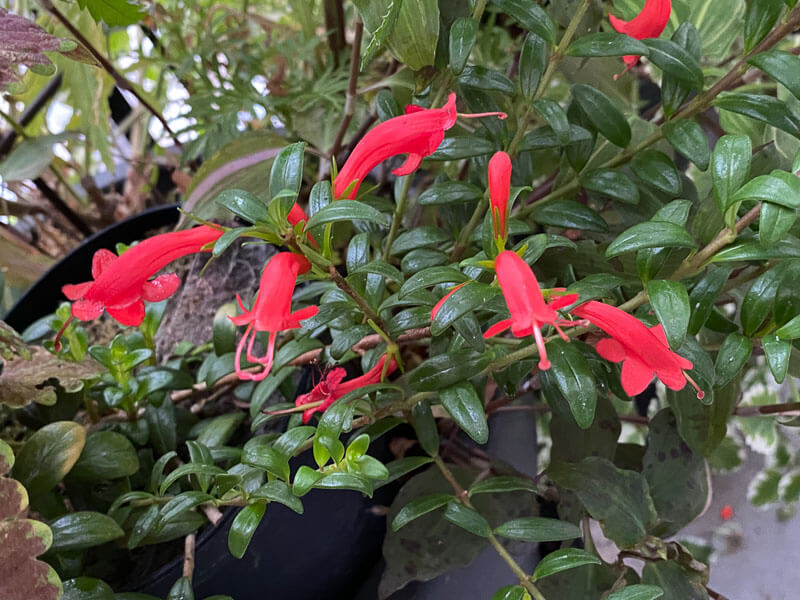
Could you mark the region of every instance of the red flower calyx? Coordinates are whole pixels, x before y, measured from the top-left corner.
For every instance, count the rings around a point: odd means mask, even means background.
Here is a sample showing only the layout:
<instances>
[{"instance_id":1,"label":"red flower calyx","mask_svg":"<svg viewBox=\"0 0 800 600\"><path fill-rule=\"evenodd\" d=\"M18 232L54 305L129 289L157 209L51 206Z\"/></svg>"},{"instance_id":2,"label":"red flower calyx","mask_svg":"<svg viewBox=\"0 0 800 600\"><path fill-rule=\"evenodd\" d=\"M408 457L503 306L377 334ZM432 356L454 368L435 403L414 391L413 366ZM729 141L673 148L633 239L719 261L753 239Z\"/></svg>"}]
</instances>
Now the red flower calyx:
<instances>
[{"instance_id":1,"label":"red flower calyx","mask_svg":"<svg viewBox=\"0 0 800 600\"><path fill-rule=\"evenodd\" d=\"M671 0L647 0L641 12L631 21L624 21L610 14L609 19L612 26L617 32L628 35L638 40L659 37L665 28L671 13ZM639 61L640 55L628 55L623 57L627 71Z\"/></svg>"},{"instance_id":2,"label":"red flower calyx","mask_svg":"<svg viewBox=\"0 0 800 600\"><path fill-rule=\"evenodd\" d=\"M144 319L145 309L143 301L154 302L165 300L176 291L181 280L176 274L165 274L151 279L155 274L171 262L186 255L209 250L205 247L216 241L223 233L222 229L203 225L195 228L153 236L131 247L120 256L106 249L100 249L94 254L91 269L93 280L78 284L69 284L62 287L62 292L72 302L71 315L56 338L56 349L60 336L73 317L85 322L97 318L105 311L123 326L139 326Z\"/></svg>"},{"instance_id":3,"label":"red flower calyx","mask_svg":"<svg viewBox=\"0 0 800 600\"><path fill-rule=\"evenodd\" d=\"M633 316L618 308L595 301L590 301L572 310L572 314L587 320L612 337L599 340L596 346L598 354L605 359L615 363L622 362L621 384L624 390L629 396L634 396L643 392L656 375L668 388L675 390L683 389L688 381L697 391L698 400L706 395L686 372L693 367L693 363L687 359L670 350L663 328L660 324L650 328Z\"/></svg>"},{"instance_id":4,"label":"red flower calyx","mask_svg":"<svg viewBox=\"0 0 800 600\"><path fill-rule=\"evenodd\" d=\"M427 109L414 105L406 106L406 114L389 119L373 128L358 142L334 180L333 194L336 199L346 197L350 199L355 198L359 187L368 173L383 161L400 154L408 154L407 160L392 172L398 176L408 175L418 168L423 158L433 153L442 142L445 132L453 126L459 116L467 118L494 116L504 119L508 116L501 112L495 112L471 114L460 114L456 112L456 95L452 92L443 107L436 109Z\"/></svg>"},{"instance_id":5,"label":"red flower calyx","mask_svg":"<svg viewBox=\"0 0 800 600\"><path fill-rule=\"evenodd\" d=\"M533 271L527 263L514 252L506 250L498 254L494 262L498 281L502 290L511 315L510 319L503 320L490 327L484 334L485 339L494 336L509 328L516 337L534 335L539 352L539 369L548 370L551 364L547 357L544 339L540 328L546 324L552 325L564 341L569 340L559 326L572 325L571 321L560 319L557 310L571 304L578 298L578 294L568 294L556 297L546 304Z\"/></svg>"},{"instance_id":6,"label":"red flower calyx","mask_svg":"<svg viewBox=\"0 0 800 600\"><path fill-rule=\"evenodd\" d=\"M271 258L262 272L258 293L251 310L246 310L238 293L237 300L243 314L229 319L236 325L247 325L245 332L237 346L235 356L235 370L240 379L247 380L261 381L269 374L274 358L275 345L278 332L300 327L300 321L313 316L317 313L318 307L310 306L291 313L291 302L298 275L306 273L312 266L304 256L287 252L281 252ZM261 358L253 356L253 347L256 335L260 331L269 332L266 355ZM247 343L246 357L248 361L260 364L264 367L262 371L253 374L241 368L241 356Z\"/></svg>"},{"instance_id":7,"label":"red flower calyx","mask_svg":"<svg viewBox=\"0 0 800 600\"><path fill-rule=\"evenodd\" d=\"M507 216L511 173L512 167L509 155L499 150L491 158L488 165L488 177L494 237L500 249L504 248L507 235Z\"/></svg>"},{"instance_id":8,"label":"red flower calyx","mask_svg":"<svg viewBox=\"0 0 800 600\"><path fill-rule=\"evenodd\" d=\"M344 368L338 367L331 370L314 387L310 392L300 395L294 404L298 407L308 404L314 405L303 412L302 422L307 423L315 412L323 412L342 396L350 392L365 386L379 383L384 375L388 376L396 370L398 364L391 358L384 374L384 365L388 356L384 355L368 373L343 382L346 372Z\"/></svg>"}]
</instances>

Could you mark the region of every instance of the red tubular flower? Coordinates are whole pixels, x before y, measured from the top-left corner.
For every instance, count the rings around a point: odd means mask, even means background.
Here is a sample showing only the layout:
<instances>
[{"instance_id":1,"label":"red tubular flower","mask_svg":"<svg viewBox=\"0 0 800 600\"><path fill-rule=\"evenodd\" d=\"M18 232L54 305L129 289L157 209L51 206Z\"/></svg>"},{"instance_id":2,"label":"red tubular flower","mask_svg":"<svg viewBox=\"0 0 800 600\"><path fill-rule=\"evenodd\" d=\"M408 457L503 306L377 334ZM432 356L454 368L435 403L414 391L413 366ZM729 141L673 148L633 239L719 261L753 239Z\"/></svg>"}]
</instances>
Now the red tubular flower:
<instances>
[{"instance_id":1,"label":"red tubular flower","mask_svg":"<svg viewBox=\"0 0 800 600\"><path fill-rule=\"evenodd\" d=\"M156 273L172 261L189 254L203 251L205 246L215 241L223 234L223 230L203 225L192 229L162 234L147 239L133 246L119 256L106 249L100 249L93 255L92 268L93 281L62 286L62 293L73 302L70 316L86 322L99 317L104 310L122 325L138 326L146 315L143 301L156 302L166 299L176 291L181 281L176 274L166 274L150 279Z\"/></svg>"},{"instance_id":2,"label":"red tubular flower","mask_svg":"<svg viewBox=\"0 0 800 600\"><path fill-rule=\"evenodd\" d=\"M693 363L670 350L662 325L649 328L633 316L615 307L595 301L590 301L572 310L573 314L589 321L611 336L598 342L596 349L602 358L616 363L622 362L621 384L624 390L630 396L641 394L656 375L669 389L681 390L688 381L697 391L697 399L703 399L704 393L685 371L693 368Z\"/></svg>"},{"instance_id":3,"label":"red tubular flower","mask_svg":"<svg viewBox=\"0 0 800 600\"><path fill-rule=\"evenodd\" d=\"M539 352L539 368L543 370L549 369L551 364L547 357L544 340L540 328L545 324L553 325L563 340L569 340L560 328L561 325L572 325L570 321L563 320L558 317L557 309L564 307L577 300L579 294L568 294L555 298L549 303L545 302L534 273L524 260L512 251L502 251L495 260L497 278L506 300L511 315L510 319L503 320L490 327L484 334L485 339L494 336L510 327L516 337L534 335Z\"/></svg>"},{"instance_id":4,"label":"red tubular flower","mask_svg":"<svg viewBox=\"0 0 800 600\"><path fill-rule=\"evenodd\" d=\"M351 199L355 197L359 187L368 173L376 166L385 160L399 154L408 154L406 161L399 167L393 170L394 174L400 176L410 174L419 166L423 158L431 154L438 148L444 137L444 132L454 125L458 116L470 118L495 115L502 119L506 119L507 114L499 112L471 114L457 114L456 109L456 96L451 92L445 105L437 109L427 109L414 105L406 106L406 114L389 119L370 130L357 144L336 177L334 184L334 198L342 198L349 186L355 182L347 197Z\"/></svg>"},{"instance_id":5,"label":"red tubular flower","mask_svg":"<svg viewBox=\"0 0 800 600\"><path fill-rule=\"evenodd\" d=\"M294 203L290 211L287 216L287 219L290 224L294 226L301 222L308 222L309 218L303 209L298 203ZM309 233L306 233L307 237L314 247L318 248L319 247L313 236Z\"/></svg>"},{"instance_id":6,"label":"red tubular flower","mask_svg":"<svg viewBox=\"0 0 800 600\"><path fill-rule=\"evenodd\" d=\"M295 403L298 407L308 404L321 402L323 403L303 411L303 422L307 424L314 412L323 412L339 398L348 393L362 387L380 382L382 377L384 364L386 360L385 354L372 369L360 376L347 381L342 381L346 374L345 369L340 367L332 369L310 392L298 396ZM386 375L393 373L398 366L392 358L386 369Z\"/></svg>"},{"instance_id":7,"label":"red tubular flower","mask_svg":"<svg viewBox=\"0 0 800 600\"><path fill-rule=\"evenodd\" d=\"M493 222L494 239L501 239L504 243L507 233L507 208L510 191L511 165L511 159L505 152L499 151L494 154L488 163L488 177L491 205L491 211Z\"/></svg>"},{"instance_id":8,"label":"red tubular flower","mask_svg":"<svg viewBox=\"0 0 800 600\"><path fill-rule=\"evenodd\" d=\"M436 303L431 312L431 320L432 322L436 315L448 298L458 290L469 282L465 282L456 286L451 290Z\"/></svg>"},{"instance_id":9,"label":"red tubular flower","mask_svg":"<svg viewBox=\"0 0 800 600\"><path fill-rule=\"evenodd\" d=\"M262 380L268 375L272 365L277 332L300 327L299 322L316 314L319 308L314 305L291 313L291 302L298 275L305 273L312 267L304 256L283 251L272 257L265 267L261 276L258 294L251 310L246 311L238 293L237 301L244 314L229 319L238 326L248 325L237 347L235 355L235 370L240 379L258 381ZM256 334L259 330L269 332L268 346L266 354L263 358L254 357L252 352ZM248 337L247 348L247 360L265 366L262 371L254 374L244 371L241 367L241 355Z\"/></svg>"},{"instance_id":10,"label":"red tubular flower","mask_svg":"<svg viewBox=\"0 0 800 600\"><path fill-rule=\"evenodd\" d=\"M612 15L609 15L610 23L617 32L628 35L638 40L659 37L665 28L671 13L671 0L647 0L641 12L631 21L624 21ZM629 55L623 57L627 70L637 63L640 57L636 55Z\"/></svg>"}]
</instances>

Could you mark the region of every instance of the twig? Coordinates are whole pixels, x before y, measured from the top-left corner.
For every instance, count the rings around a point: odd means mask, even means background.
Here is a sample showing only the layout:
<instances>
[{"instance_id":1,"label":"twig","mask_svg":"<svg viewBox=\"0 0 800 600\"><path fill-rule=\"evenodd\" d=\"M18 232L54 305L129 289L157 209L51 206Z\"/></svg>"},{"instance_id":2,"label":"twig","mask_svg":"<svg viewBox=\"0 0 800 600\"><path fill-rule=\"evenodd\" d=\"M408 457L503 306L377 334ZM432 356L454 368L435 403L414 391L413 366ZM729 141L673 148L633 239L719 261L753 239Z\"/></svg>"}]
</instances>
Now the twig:
<instances>
[{"instance_id":1,"label":"twig","mask_svg":"<svg viewBox=\"0 0 800 600\"><path fill-rule=\"evenodd\" d=\"M334 265L330 265L328 270L331 280L343 291L352 298L366 317L374 322L383 330L385 330L385 325L380 317L369 305L350 285L346 280L338 271Z\"/></svg>"},{"instance_id":2,"label":"twig","mask_svg":"<svg viewBox=\"0 0 800 600\"><path fill-rule=\"evenodd\" d=\"M359 73L360 61L359 62L361 44L363 33L363 23L360 18L356 20L354 39L352 47L349 80L344 109L344 114L340 126L330 150L328 154L332 160L340 150L343 139L354 115L357 95L357 85Z\"/></svg>"},{"instance_id":3,"label":"twig","mask_svg":"<svg viewBox=\"0 0 800 600\"><path fill-rule=\"evenodd\" d=\"M215 526L222 520L223 516L222 512L215 506L210 504L202 504L200 507L202 511L210 523Z\"/></svg>"},{"instance_id":4,"label":"twig","mask_svg":"<svg viewBox=\"0 0 800 600\"><path fill-rule=\"evenodd\" d=\"M753 406L738 406L734 414L737 416L746 417L776 414L787 414L800 412L800 402L793 402L791 403L781 403L769 405Z\"/></svg>"},{"instance_id":5,"label":"twig","mask_svg":"<svg viewBox=\"0 0 800 600\"><path fill-rule=\"evenodd\" d=\"M196 535L194 532L189 534L185 538L184 549L183 576L186 577L191 583L195 564L195 557Z\"/></svg>"},{"instance_id":6,"label":"twig","mask_svg":"<svg viewBox=\"0 0 800 600\"><path fill-rule=\"evenodd\" d=\"M705 587L710 597L711 598L715 600L729 600L727 597L722 594L718 592L717 592L709 587Z\"/></svg>"},{"instance_id":7,"label":"twig","mask_svg":"<svg viewBox=\"0 0 800 600\"><path fill-rule=\"evenodd\" d=\"M114 80L116 85L121 89L128 91L133 94L144 107L161 123L165 130L172 138L176 146L182 147L181 143L161 113L147 100L142 96L133 84L120 73L107 58L94 47L86 38L53 4L50 0L41 0L41 4L59 20L64 26L91 54Z\"/></svg>"},{"instance_id":8,"label":"twig","mask_svg":"<svg viewBox=\"0 0 800 600\"><path fill-rule=\"evenodd\" d=\"M37 177L33 181L36 186L49 203L60 213L82 234L87 237L93 234L92 230L82 219L76 212L72 210L53 188L48 185L41 177Z\"/></svg>"}]
</instances>

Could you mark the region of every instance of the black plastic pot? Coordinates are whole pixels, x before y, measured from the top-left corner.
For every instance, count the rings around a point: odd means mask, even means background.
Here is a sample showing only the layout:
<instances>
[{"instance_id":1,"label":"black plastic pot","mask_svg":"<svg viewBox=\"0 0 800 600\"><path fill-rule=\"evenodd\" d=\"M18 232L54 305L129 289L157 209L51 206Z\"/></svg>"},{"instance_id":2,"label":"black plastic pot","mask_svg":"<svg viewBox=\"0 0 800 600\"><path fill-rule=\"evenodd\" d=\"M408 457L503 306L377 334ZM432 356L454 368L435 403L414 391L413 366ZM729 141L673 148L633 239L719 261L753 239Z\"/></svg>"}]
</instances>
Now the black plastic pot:
<instances>
[{"instance_id":1,"label":"black plastic pot","mask_svg":"<svg viewBox=\"0 0 800 600\"><path fill-rule=\"evenodd\" d=\"M54 312L60 303L66 300L61 291L61 287L66 284L83 282L91 279L91 264L94 253L101 248L113 249L116 243L129 243L143 238L147 232L160 228L172 226L179 220L178 204L155 207L116 223L91 236L56 263L35 283L23 294L3 319L16 330L21 331L40 318Z\"/></svg>"}]
</instances>

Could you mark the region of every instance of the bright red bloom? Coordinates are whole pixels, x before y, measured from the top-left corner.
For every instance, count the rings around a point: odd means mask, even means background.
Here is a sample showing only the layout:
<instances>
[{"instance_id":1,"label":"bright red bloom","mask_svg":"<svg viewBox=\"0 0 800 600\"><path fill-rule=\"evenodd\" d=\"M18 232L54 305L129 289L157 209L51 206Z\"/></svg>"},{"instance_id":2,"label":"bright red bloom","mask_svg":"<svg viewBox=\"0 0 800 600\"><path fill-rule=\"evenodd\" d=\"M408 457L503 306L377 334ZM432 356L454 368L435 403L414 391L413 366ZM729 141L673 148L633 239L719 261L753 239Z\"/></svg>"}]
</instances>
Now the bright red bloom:
<instances>
[{"instance_id":1,"label":"bright red bloom","mask_svg":"<svg viewBox=\"0 0 800 600\"><path fill-rule=\"evenodd\" d=\"M294 203L290 211L287 216L287 219L290 224L294 226L301 222L308 222L309 218L303 209L298 203ZM314 247L319 247L313 236L309 233L306 233L307 237Z\"/></svg>"},{"instance_id":2,"label":"bright red bloom","mask_svg":"<svg viewBox=\"0 0 800 600\"><path fill-rule=\"evenodd\" d=\"M693 363L687 359L670 350L663 328L660 324L650 328L631 315L615 307L595 301L590 301L572 310L572 314L587 320L611 336L598 342L596 349L599 355L610 362L622 362L621 384L624 390L630 397L642 393L656 375L669 389L678 390L683 388L688 380L697 390L698 399L704 398L704 393L685 371L693 368Z\"/></svg>"},{"instance_id":3,"label":"bright red bloom","mask_svg":"<svg viewBox=\"0 0 800 600\"><path fill-rule=\"evenodd\" d=\"M323 403L303 411L303 422L307 424L314 412L323 412L342 396L359 388L380 382L382 377L384 364L386 360L385 354L372 369L360 376L347 381L342 381L346 374L345 369L340 367L330 370L324 378L308 393L298 396L295 403L299 407L307 404L321 402ZM386 375L393 373L398 366L392 358L386 369Z\"/></svg>"},{"instance_id":4,"label":"bright red bloom","mask_svg":"<svg viewBox=\"0 0 800 600\"><path fill-rule=\"evenodd\" d=\"M488 163L488 177L493 225L494 237L505 241L507 233L507 215L511 173L512 166L510 156L504 152L500 151L494 154Z\"/></svg>"},{"instance_id":5,"label":"bright red bloom","mask_svg":"<svg viewBox=\"0 0 800 600\"><path fill-rule=\"evenodd\" d=\"M546 304L533 271L524 260L512 251L503 251L495 258L495 267L497 278L506 300L511 315L510 319L503 320L490 327L484 334L485 339L494 336L510 327L516 337L534 335L539 352L539 368L543 370L549 369L551 364L547 358L544 340L540 328L546 324L553 325L564 341L569 340L560 328L561 325L571 325L572 322L560 319L556 310L574 302L578 298L578 294L569 294L557 297Z\"/></svg>"},{"instance_id":6,"label":"bright red bloom","mask_svg":"<svg viewBox=\"0 0 800 600\"><path fill-rule=\"evenodd\" d=\"M734 510L729 504L725 504L720 511L720 517L725 521L732 519L734 515Z\"/></svg>"},{"instance_id":7,"label":"bright red bloom","mask_svg":"<svg viewBox=\"0 0 800 600\"><path fill-rule=\"evenodd\" d=\"M406 161L399 167L393 170L394 174L400 176L409 174L418 168L423 158L433 153L442 142L445 132L455 124L457 116L468 117L478 117L495 115L502 119L507 118L505 113L456 114L456 95L451 92L445 105L437 109L427 109L414 105L406 106L406 114L389 119L370 130L355 147L335 179L333 194L336 199L343 197L349 186L355 182L347 197L350 199L355 198L359 187L368 173L383 161L399 154L408 154Z\"/></svg>"},{"instance_id":8,"label":"bright red bloom","mask_svg":"<svg viewBox=\"0 0 800 600\"><path fill-rule=\"evenodd\" d=\"M166 274L150 279L154 275L172 261L189 254L203 251L205 246L214 242L223 234L223 230L204 225L192 229L162 234L147 239L133 246L119 256L106 249L100 249L93 255L92 268L93 281L62 286L62 293L72 301L71 316L85 322L99 317L104 310L121 324L128 326L138 326L145 317L145 309L143 301L156 302L166 299L176 291L181 280L176 274Z\"/></svg>"},{"instance_id":9,"label":"bright red bloom","mask_svg":"<svg viewBox=\"0 0 800 600\"><path fill-rule=\"evenodd\" d=\"M612 15L608 15L611 24L617 32L628 35L638 40L659 37L665 28L671 13L671 0L647 0L641 12L631 21L624 21ZM629 55L623 57L627 70L637 63L640 57L636 55Z\"/></svg>"},{"instance_id":10,"label":"bright red bloom","mask_svg":"<svg viewBox=\"0 0 800 600\"><path fill-rule=\"evenodd\" d=\"M273 362L277 332L300 327L299 322L315 315L319 308L315 306L310 306L291 313L291 302L298 275L306 273L312 266L304 256L287 252L281 252L271 258L264 269L261 276L258 294L250 311L246 310L238 293L237 300L243 314L236 317L229 317L236 326L248 325L237 347L235 357L235 370L240 379L259 381L264 379L269 373ZM259 330L269 332L268 346L265 357L259 358L253 356L252 352L256 334ZM248 337L247 350L247 360L265 366L262 371L254 374L244 371L241 367L241 355Z\"/></svg>"},{"instance_id":11,"label":"bright red bloom","mask_svg":"<svg viewBox=\"0 0 800 600\"><path fill-rule=\"evenodd\" d=\"M465 282L456 286L446 294L436 303L431 312L431 320L432 322L436 315L448 298L458 290L469 282Z\"/></svg>"}]
</instances>

